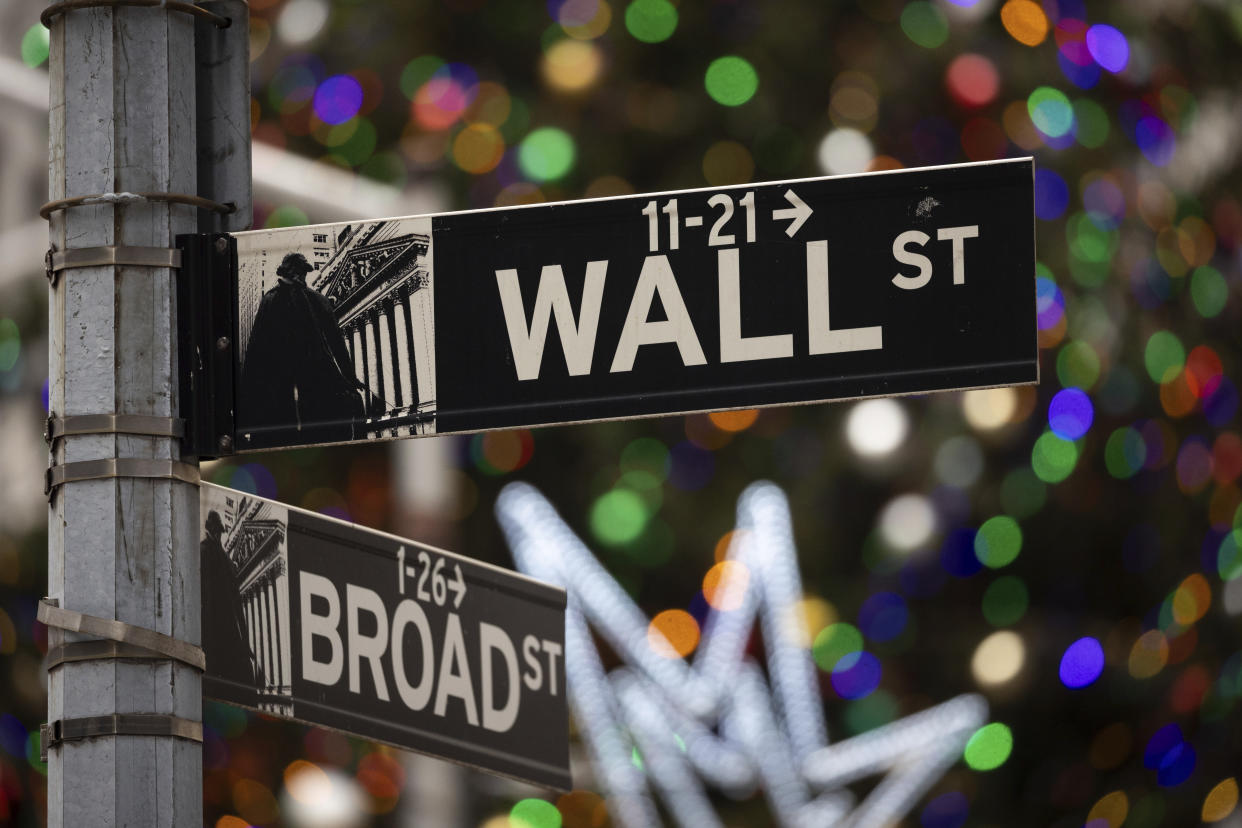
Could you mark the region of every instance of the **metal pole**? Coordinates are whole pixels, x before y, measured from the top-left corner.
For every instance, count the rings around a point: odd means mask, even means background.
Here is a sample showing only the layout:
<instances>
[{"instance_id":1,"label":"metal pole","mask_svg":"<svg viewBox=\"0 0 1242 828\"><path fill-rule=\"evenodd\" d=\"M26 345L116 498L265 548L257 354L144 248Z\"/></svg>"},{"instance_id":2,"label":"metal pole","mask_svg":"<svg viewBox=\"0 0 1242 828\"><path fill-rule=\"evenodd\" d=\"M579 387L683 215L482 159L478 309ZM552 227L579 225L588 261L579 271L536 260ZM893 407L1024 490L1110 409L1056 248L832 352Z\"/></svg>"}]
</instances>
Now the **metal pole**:
<instances>
[{"instance_id":1,"label":"metal pole","mask_svg":"<svg viewBox=\"0 0 1242 828\"><path fill-rule=\"evenodd\" d=\"M163 5L68 8L50 20L50 198L54 200L99 193L196 193L194 22L190 15ZM64 609L144 627L196 645L200 643L198 490L186 481L121 476L67 483L54 492L49 511L49 594ZM177 414L174 274L168 267L113 265L75 268L61 272L50 294L50 405L54 415L137 414L169 418ZM185 826L202 824L202 744L176 736L96 735L52 746L48 759L48 825L53 826ZM48 714L51 725L120 713L151 714L140 719L149 723L161 715L201 723L201 674L177 661L98 658L61 664L49 669ZM51 216L51 242L56 250L119 245L171 248L176 234L196 231L196 209L158 201L107 201L55 211ZM54 444L53 464L105 458L180 459L177 439L99 432L63 437ZM75 642L84 636L52 630L48 643ZM111 729L136 730L128 716Z\"/></svg>"}]
</instances>

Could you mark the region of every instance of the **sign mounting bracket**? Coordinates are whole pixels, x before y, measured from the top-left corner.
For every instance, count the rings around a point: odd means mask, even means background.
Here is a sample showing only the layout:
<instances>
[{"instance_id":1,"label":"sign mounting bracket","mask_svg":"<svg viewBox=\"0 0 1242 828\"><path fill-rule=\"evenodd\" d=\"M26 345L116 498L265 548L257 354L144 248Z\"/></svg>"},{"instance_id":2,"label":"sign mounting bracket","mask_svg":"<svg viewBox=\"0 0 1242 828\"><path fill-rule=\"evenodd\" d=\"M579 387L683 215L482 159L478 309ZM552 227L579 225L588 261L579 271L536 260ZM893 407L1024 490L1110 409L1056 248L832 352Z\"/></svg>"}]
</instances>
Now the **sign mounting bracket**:
<instances>
[{"instance_id":1,"label":"sign mounting bracket","mask_svg":"<svg viewBox=\"0 0 1242 828\"><path fill-rule=\"evenodd\" d=\"M181 365L180 382L181 418L186 421L182 453L196 455L203 459L234 454L234 367L237 363L235 314L237 274L236 242L228 233L180 235L176 242L182 253L182 267L177 273L178 358Z\"/></svg>"}]
</instances>

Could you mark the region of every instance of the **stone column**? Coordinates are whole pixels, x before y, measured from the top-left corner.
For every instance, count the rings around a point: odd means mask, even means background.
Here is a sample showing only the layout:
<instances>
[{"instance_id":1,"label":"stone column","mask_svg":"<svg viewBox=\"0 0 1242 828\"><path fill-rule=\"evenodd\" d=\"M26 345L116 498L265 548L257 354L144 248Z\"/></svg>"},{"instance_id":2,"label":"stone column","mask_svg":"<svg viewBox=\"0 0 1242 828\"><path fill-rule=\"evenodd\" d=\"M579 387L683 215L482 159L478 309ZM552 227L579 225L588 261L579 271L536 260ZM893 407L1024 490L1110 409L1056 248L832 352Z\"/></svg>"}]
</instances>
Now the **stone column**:
<instances>
[{"instance_id":1,"label":"stone column","mask_svg":"<svg viewBox=\"0 0 1242 828\"><path fill-rule=\"evenodd\" d=\"M377 306L377 331L379 338L379 350L382 379L381 394L390 408L398 407L398 403L395 391L396 385L394 381L394 355L390 307L390 302L384 301Z\"/></svg>"},{"instance_id":2,"label":"stone column","mask_svg":"<svg viewBox=\"0 0 1242 828\"><path fill-rule=\"evenodd\" d=\"M415 344L414 330L417 325L416 318L413 313L412 302L414 287L408 283L403 288L401 299L401 304L406 323L406 334L405 347L407 356L406 361L409 371L409 381L412 389L410 397L412 410L416 409L423 398L419 386L419 373L417 363L417 359L419 352Z\"/></svg>"}]
</instances>

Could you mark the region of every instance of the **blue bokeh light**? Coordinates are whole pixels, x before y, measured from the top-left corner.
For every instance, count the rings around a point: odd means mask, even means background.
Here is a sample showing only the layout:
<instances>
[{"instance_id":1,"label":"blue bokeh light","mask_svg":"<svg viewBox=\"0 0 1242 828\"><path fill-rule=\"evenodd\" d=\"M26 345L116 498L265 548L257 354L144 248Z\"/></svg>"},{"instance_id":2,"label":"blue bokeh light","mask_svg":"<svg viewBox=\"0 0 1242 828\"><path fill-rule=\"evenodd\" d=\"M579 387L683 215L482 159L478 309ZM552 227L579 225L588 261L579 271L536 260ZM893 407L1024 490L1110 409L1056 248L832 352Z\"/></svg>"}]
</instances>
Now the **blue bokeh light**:
<instances>
[{"instance_id":1,"label":"blue bokeh light","mask_svg":"<svg viewBox=\"0 0 1242 828\"><path fill-rule=\"evenodd\" d=\"M1135 127L1134 138L1145 158L1156 166L1166 166L1171 160L1176 148L1176 141L1173 129L1159 117L1147 116L1138 121Z\"/></svg>"},{"instance_id":2,"label":"blue bokeh light","mask_svg":"<svg viewBox=\"0 0 1242 828\"><path fill-rule=\"evenodd\" d=\"M937 796L929 801L920 814L919 822L922 828L959 828L965 823L969 813L969 802L966 796L958 791L952 791Z\"/></svg>"},{"instance_id":3,"label":"blue bokeh light","mask_svg":"<svg viewBox=\"0 0 1242 828\"><path fill-rule=\"evenodd\" d=\"M944 569L952 575L961 578L965 578L975 574L984 566L978 559L974 551L974 543L975 533L974 529L958 528L949 533L945 539L941 549L941 563Z\"/></svg>"},{"instance_id":4,"label":"blue bokeh light","mask_svg":"<svg viewBox=\"0 0 1242 828\"><path fill-rule=\"evenodd\" d=\"M319 85L314 94L313 106L316 115L325 123L332 125L343 124L356 116L361 108L364 96L361 84L350 75L338 75L329 78Z\"/></svg>"},{"instance_id":5,"label":"blue bokeh light","mask_svg":"<svg viewBox=\"0 0 1242 828\"><path fill-rule=\"evenodd\" d=\"M866 651L858 651L844 656L837 662L830 675L831 684L836 692L844 699L851 700L862 698L873 692L879 684L882 674L881 662L872 654Z\"/></svg>"},{"instance_id":6,"label":"blue bokeh light","mask_svg":"<svg viewBox=\"0 0 1242 828\"><path fill-rule=\"evenodd\" d=\"M1064 214L1069 202L1069 188L1062 176L1048 168L1041 167L1036 169L1034 183L1035 211L1038 218L1047 221L1056 220Z\"/></svg>"},{"instance_id":7,"label":"blue bokeh light","mask_svg":"<svg viewBox=\"0 0 1242 828\"><path fill-rule=\"evenodd\" d=\"M1094 410L1090 397L1079 388L1066 388L1057 393L1050 402L1048 416L1050 429L1059 436L1068 440L1077 440L1086 434L1093 422Z\"/></svg>"},{"instance_id":8,"label":"blue bokeh light","mask_svg":"<svg viewBox=\"0 0 1242 828\"><path fill-rule=\"evenodd\" d=\"M1097 680L1103 671L1104 663L1104 656L1102 648L1098 640L1091 637L1084 637L1071 644L1064 653L1060 662L1059 675L1062 682L1068 688L1077 689L1089 686Z\"/></svg>"},{"instance_id":9,"label":"blue bokeh light","mask_svg":"<svg viewBox=\"0 0 1242 828\"><path fill-rule=\"evenodd\" d=\"M905 601L901 596L891 592L879 592L868 598L860 608L858 619L859 627L867 638L879 642L886 642L897 638L905 629L908 619L908 612Z\"/></svg>"}]
</instances>

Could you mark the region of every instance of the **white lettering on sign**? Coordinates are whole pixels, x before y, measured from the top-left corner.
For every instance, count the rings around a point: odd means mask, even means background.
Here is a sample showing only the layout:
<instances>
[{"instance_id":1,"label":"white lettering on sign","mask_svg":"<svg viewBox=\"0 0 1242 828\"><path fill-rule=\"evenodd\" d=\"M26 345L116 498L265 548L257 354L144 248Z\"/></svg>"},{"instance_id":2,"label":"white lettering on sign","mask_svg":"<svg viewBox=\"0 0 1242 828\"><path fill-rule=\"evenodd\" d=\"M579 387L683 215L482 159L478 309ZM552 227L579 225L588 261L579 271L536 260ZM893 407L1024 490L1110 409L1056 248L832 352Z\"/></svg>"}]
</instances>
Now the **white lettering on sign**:
<instances>
[{"instance_id":1,"label":"white lettering on sign","mask_svg":"<svg viewBox=\"0 0 1242 828\"><path fill-rule=\"evenodd\" d=\"M512 641L502 628L481 622L479 627L480 639L483 727L496 732L506 732L512 727L517 717L520 698L517 657ZM499 654L504 662L507 677L508 697L503 707L497 707L493 694L493 653Z\"/></svg>"},{"instance_id":2,"label":"white lettering on sign","mask_svg":"<svg viewBox=\"0 0 1242 828\"><path fill-rule=\"evenodd\" d=\"M876 326L834 330L830 327L828 249L826 240L806 242L806 278L808 309L809 353L815 355L882 349L882 326Z\"/></svg>"},{"instance_id":3,"label":"white lettering on sign","mask_svg":"<svg viewBox=\"0 0 1242 828\"><path fill-rule=\"evenodd\" d=\"M910 249L911 245L921 248L932 238L922 231L912 229L903 232L894 239L891 252L898 263L919 268L918 274L914 276L905 275L899 272L892 279L892 283L901 289L911 290L925 287L932 278L933 268L930 258L923 254ZM953 284L960 285L965 284L965 240L979 237L979 225L940 228L937 232L937 240L951 242L953 274Z\"/></svg>"},{"instance_id":4,"label":"white lettering on sign","mask_svg":"<svg viewBox=\"0 0 1242 828\"><path fill-rule=\"evenodd\" d=\"M388 622L382 598L375 591L347 583L346 588L347 620L347 632L349 648L349 690L354 693L360 693L360 663L363 658L369 662L371 677L379 698L387 702L389 697L380 661L388 645ZM374 618L376 630L373 636L365 636L361 634L360 611L365 611Z\"/></svg>"},{"instance_id":5,"label":"white lettering on sign","mask_svg":"<svg viewBox=\"0 0 1242 828\"><path fill-rule=\"evenodd\" d=\"M302 632L301 643L303 658L303 675L307 680L326 685L333 685L340 679L344 662L342 642L337 628L340 621L340 601L335 587L329 579L312 573L303 573L301 581L300 615ZM331 654L327 662L320 662L314 659L314 641L317 637L328 641ZM314 596L325 600L329 609L326 615L318 615L312 612Z\"/></svg>"},{"instance_id":6,"label":"white lettering on sign","mask_svg":"<svg viewBox=\"0 0 1242 828\"><path fill-rule=\"evenodd\" d=\"M645 257L610 370L613 373L631 371L639 345L675 343L684 366L705 364L706 360L667 257L662 254ZM648 320L652 302L657 292L666 315L666 320L654 322Z\"/></svg>"},{"instance_id":7,"label":"white lettering on sign","mask_svg":"<svg viewBox=\"0 0 1242 828\"><path fill-rule=\"evenodd\" d=\"M546 265L541 272L530 328L526 327L524 307L516 269L496 270L496 276L508 334L519 380L538 379L550 318L554 315L569 374L573 376L588 374L590 371L608 261L587 262L580 317L575 321L561 265Z\"/></svg>"},{"instance_id":8,"label":"white lettering on sign","mask_svg":"<svg viewBox=\"0 0 1242 828\"><path fill-rule=\"evenodd\" d=\"M720 330L721 362L732 362L789 357L793 355L793 334L746 337L741 336L741 300L739 250L735 247L718 251L718 278L720 309Z\"/></svg>"},{"instance_id":9,"label":"white lettering on sign","mask_svg":"<svg viewBox=\"0 0 1242 828\"><path fill-rule=\"evenodd\" d=\"M434 650L430 625L423 609L414 601L402 600L393 614L392 627L392 655L394 679L402 702L410 709L416 711L422 710L430 700L433 687L434 672L430 667ZM404 661L404 640L405 628L413 624L419 636L420 672L417 685L412 685Z\"/></svg>"},{"instance_id":10,"label":"white lettering on sign","mask_svg":"<svg viewBox=\"0 0 1242 828\"><path fill-rule=\"evenodd\" d=\"M550 320L554 315L571 376L590 373L608 261L588 263L579 320L574 319L561 266L553 265L542 268L532 323L527 329L516 269L495 271L518 380L538 380ZM645 256L610 367L610 373L631 372L640 346L674 343L684 367L702 365L708 362L667 255L655 254ZM717 250L719 342L721 363L790 358L794 356L794 335L788 332L745 337L742 333L742 297L739 247ZM828 246L826 239L805 242L808 351L811 356L883 349L882 325L833 329L830 320ZM892 252L899 262L920 267L919 276L897 275L892 282L905 290L923 286L931 279L931 259L908 248L912 245L922 246L931 238L919 230L910 230L896 237ZM964 241L978 236L978 226L941 228L939 239L952 241L955 283L965 283ZM664 320L649 320L657 295L664 310Z\"/></svg>"},{"instance_id":11,"label":"white lettering on sign","mask_svg":"<svg viewBox=\"0 0 1242 828\"><path fill-rule=\"evenodd\" d=\"M380 593L354 584L344 584L344 613L338 588L329 578L302 570L298 576L302 651L301 668L303 680L329 686L338 685L347 672L347 689L354 694L370 693L361 678L367 674L377 699L390 700L386 676L391 675L401 704L413 711L423 711L431 703L432 713L441 718L463 718L467 724L500 733L510 731L519 717L523 689L558 695L558 663L563 651L561 643L526 634L522 641L523 672L513 640L504 628L480 620L478 626L477 648L479 675L476 683L460 615L447 610L438 641L425 610L415 598L401 598L390 616ZM328 642L327 661L315 658L315 641ZM407 638L417 637L417 660L407 659ZM345 636L339 628L344 620Z\"/></svg>"}]
</instances>

